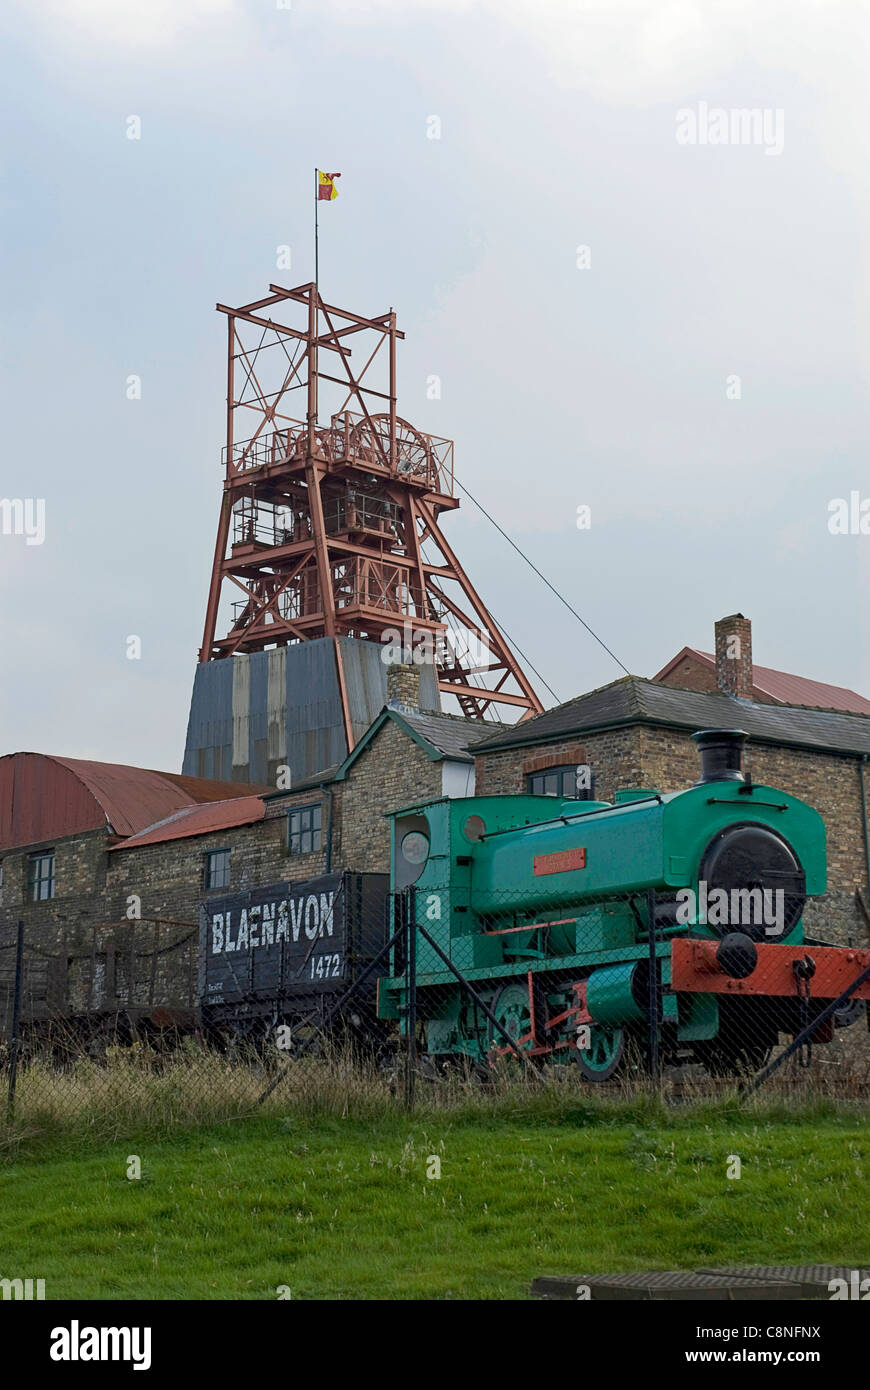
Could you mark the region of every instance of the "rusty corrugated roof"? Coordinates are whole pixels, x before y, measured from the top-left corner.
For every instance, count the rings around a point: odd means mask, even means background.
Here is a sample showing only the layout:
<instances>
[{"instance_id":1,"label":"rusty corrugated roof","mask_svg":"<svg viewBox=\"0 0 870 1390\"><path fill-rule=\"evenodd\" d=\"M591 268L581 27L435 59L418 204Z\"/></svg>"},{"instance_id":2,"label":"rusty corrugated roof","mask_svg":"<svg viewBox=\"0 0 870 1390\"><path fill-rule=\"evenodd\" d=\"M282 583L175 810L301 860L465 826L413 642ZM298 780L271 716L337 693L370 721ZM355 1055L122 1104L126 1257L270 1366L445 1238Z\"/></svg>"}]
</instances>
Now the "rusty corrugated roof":
<instances>
[{"instance_id":1,"label":"rusty corrugated roof","mask_svg":"<svg viewBox=\"0 0 870 1390\"><path fill-rule=\"evenodd\" d=\"M104 826L113 834L124 838L145 829L181 809L198 804L231 800L267 790L242 783L217 782L154 770L32 753L17 753L0 757L0 849L40 843Z\"/></svg>"},{"instance_id":2,"label":"rusty corrugated roof","mask_svg":"<svg viewBox=\"0 0 870 1390\"><path fill-rule=\"evenodd\" d=\"M256 823L264 818L265 805L261 795L252 795L187 807L131 836L112 848L112 852L210 833L231 827Z\"/></svg>"}]
</instances>

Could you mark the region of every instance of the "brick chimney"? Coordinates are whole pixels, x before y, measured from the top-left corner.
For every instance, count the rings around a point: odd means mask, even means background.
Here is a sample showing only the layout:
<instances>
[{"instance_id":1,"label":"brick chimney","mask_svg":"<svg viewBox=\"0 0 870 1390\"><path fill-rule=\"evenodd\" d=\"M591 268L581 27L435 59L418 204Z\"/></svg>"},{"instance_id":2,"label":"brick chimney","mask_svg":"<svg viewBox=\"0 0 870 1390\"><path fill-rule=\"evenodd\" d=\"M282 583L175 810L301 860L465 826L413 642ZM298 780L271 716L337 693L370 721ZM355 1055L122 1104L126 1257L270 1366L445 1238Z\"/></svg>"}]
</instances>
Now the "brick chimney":
<instances>
[{"instance_id":1,"label":"brick chimney","mask_svg":"<svg viewBox=\"0 0 870 1390\"><path fill-rule=\"evenodd\" d=\"M387 706L420 711L420 668L414 664L390 664L387 669Z\"/></svg>"},{"instance_id":2,"label":"brick chimney","mask_svg":"<svg viewBox=\"0 0 870 1390\"><path fill-rule=\"evenodd\" d=\"M715 657L717 686L722 693L749 700L753 699L753 674L751 632L751 622L739 613L718 620L715 625Z\"/></svg>"}]
</instances>

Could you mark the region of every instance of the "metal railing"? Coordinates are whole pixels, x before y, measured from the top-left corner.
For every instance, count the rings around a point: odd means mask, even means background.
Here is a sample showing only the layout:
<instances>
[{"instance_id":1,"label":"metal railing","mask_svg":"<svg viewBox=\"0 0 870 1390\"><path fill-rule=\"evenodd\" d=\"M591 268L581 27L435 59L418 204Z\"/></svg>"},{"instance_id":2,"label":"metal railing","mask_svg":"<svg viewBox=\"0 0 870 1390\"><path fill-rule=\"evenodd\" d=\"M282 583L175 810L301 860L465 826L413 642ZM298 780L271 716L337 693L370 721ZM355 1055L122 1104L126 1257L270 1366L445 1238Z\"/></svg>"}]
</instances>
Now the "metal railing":
<instances>
[{"instance_id":1,"label":"metal railing","mask_svg":"<svg viewBox=\"0 0 870 1390\"><path fill-rule=\"evenodd\" d=\"M357 412L345 411L332 416L329 427L315 429L315 442L320 457L331 463L352 461L380 471L384 470L421 481L430 489L450 496L454 495L454 442L445 438L426 434L397 416L395 440L395 461L391 460L389 414L366 415ZM308 447L308 426L298 419L272 431L233 443L231 457L233 471L250 471L304 458ZM226 444L221 451L222 464L227 466L228 452Z\"/></svg>"}]
</instances>

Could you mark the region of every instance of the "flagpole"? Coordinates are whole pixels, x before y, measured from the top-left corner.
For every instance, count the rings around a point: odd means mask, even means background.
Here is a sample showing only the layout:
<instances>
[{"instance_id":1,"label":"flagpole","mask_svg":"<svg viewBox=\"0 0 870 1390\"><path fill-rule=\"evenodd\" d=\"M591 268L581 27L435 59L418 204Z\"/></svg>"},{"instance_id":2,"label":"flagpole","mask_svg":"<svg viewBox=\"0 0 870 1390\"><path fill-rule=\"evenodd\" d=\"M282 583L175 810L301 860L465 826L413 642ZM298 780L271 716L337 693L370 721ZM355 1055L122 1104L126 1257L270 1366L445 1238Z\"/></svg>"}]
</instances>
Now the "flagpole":
<instances>
[{"instance_id":1,"label":"flagpole","mask_svg":"<svg viewBox=\"0 0 870 1390\"><path fill-rule=\"evenodd\" d=\"M317 339L319 335L319 246L318 223L319 185L319 170L315 167L315 193L314 197L315 209L315 341L311 348L312 359L309 363L309 372L314 373L314 393L315 429L317 422Z\"/></svg>"}]
</instances>

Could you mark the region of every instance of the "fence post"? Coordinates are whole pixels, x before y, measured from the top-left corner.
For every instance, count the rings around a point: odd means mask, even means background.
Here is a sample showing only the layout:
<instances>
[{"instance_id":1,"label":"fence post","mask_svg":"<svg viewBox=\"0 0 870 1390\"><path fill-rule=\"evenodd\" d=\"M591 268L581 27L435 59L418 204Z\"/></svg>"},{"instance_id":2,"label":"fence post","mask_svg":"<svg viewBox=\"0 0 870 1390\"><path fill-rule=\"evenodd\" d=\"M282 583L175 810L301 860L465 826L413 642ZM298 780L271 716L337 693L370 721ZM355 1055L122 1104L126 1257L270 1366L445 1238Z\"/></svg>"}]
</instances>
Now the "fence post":
<instances>
[{"instance_id":1,"label":"fence post","mask_svg":"<svg viewBox=\"0 0 870 1390\"><path fill-rule=\"evenodd\" d=\"M655 891L650 888L647 892L648 933L649 951L649 996L648 1000L649 1016L649 1048L650 1074L653 1085L657 1087L659 1080L659 987L656 948Z\"/></svg>"},{"instance_id":2,"label":"fence post","mask_svg":"<svg viewBox=\"0 0 870 1390\"><path fill-rule=\"evenodd\" d=\"M11 1123L14 1116L14 1104L20 1044L20 1025L21 1003L23 988L23 961L24 923L19 919L17 932L15 975L10 1046L10 1058L8 1084L7 1115L7 1122Z\"/></svg>"},{"instance_id":3,"label":"fence post","mask_svg":"<svg viewBox=\"0 0 870 1390\"><path fill-rule=\"evenodd\" d=\"M406 930L406 1017L407 1039L405 1100L407 1109L413 1109L415 1096L415 1086L417 1058L416 1053L416 888L412 885L405 890L403 906Z\"/></svg>"}]
</instances>

